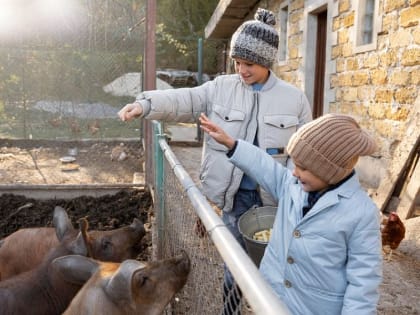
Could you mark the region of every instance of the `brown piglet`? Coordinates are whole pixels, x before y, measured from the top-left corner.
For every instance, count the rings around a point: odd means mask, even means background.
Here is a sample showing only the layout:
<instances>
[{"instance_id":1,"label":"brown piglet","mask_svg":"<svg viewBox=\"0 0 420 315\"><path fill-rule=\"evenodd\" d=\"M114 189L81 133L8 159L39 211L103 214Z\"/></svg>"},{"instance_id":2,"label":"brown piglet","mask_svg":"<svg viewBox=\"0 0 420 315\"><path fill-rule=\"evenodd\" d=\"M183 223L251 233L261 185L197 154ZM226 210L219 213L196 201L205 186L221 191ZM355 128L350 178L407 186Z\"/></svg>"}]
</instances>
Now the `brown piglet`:
<instances>
[{"instance_id":1,"label":"brown piglet","mask_svg":"<svg viewBox=\"0 0 420 315\"><path fill-rule=\"evenodd\" d=\"M69 255L75 255L86 256L90 254L95 255L96 251L99 250L99 256L109 257L108 246L100 246L96 250L94 244L94 238L87 230L87 220L82 220L81 231L74 229L72 224L65 210L59 206L54 208L53 223L58 241L58 245L52 248L37 267L0 282L0 315L19 315L23 314L40 315L61 315L81 288L84 283L76 283L67 281L54 267L51 262L56 258ZM125 252L118 252L119 257L123 259L132 255L131 246L125 247Z\"/></svg>"},{"instance_id":2,"label":"brown piglet","mask_svg":"<svg viewBox=\"0 0 420 315\"><path fill-rule=\"evenodd\" d=\"M181 255L173 258L158 261L142 262L135 260L127 260L121 263L106 263L80 256L73 255L57 258L53 263L54 267L58 269L69 282L82 283L87 281L66 310L63 315L77 315L81 314L88 315L98 314L105 315L160 315L173 297L186 283L190 269L190 261L187 254L183 251Z\"/></svg>"},{"instance_id":3,"label":"brown piglet","mask_svg":"<svg viewBox=\"0 0 420 315\"><path fill-rule=\"evenodd\" d=\"M50 250L57 246L59 242L54 228L46 227L38 228L22 228L11 234L2 240L0 247L0 281L4 280L16 275L33 269L39 265ZM141 251L141 241L145 234L144 224L139 220L135 218L131 224L114 230L102 231L93 230L88 232L91 256L103 261L120 262L126 259L135 258ZM68 227L76 231L73 227Z\"/></svg>"}]
</instances>

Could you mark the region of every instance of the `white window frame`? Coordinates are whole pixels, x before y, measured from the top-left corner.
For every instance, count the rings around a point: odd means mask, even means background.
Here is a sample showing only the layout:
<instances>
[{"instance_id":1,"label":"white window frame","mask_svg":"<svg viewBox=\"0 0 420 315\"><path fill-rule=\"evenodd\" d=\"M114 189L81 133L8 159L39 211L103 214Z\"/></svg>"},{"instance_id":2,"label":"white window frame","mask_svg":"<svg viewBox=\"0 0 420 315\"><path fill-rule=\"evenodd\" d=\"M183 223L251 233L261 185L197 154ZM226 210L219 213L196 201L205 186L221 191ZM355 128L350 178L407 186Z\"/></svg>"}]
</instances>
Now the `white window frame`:
<instances>
[{"instance_id":1,"label":"white window frame","mask_svg":"<svg viewBox=\"0 0 420 315\"><path fill-rule=\"evenodd\" d=\"M356 0L355 24L354 41L354 49L356 53L364 52L374 50L377 48L377 35L380 31L381 19L378 12L379 8L379 0ZM364 43L364 34L367 27L371 27L371 41L368 43ZM371 13L371 18L370 23L365 17ZM373 6L367 9L367 5L373 2ZM373 12L366 12L371 11Z\"/></svg>"},{"instance_id":2,"label":"white window frame","mask_svg":"<svg viewBox=\"0 0 420 315\"><path fill-rule=\"evenodd\" d=\"M288 34L289 12L289 1L286 1L286 2L280 5L279 10L278 16L279 24L279 46L277 60L278 58L279 63L283 63L287 61L288 57Z\"/></svg>"}]
</instances>

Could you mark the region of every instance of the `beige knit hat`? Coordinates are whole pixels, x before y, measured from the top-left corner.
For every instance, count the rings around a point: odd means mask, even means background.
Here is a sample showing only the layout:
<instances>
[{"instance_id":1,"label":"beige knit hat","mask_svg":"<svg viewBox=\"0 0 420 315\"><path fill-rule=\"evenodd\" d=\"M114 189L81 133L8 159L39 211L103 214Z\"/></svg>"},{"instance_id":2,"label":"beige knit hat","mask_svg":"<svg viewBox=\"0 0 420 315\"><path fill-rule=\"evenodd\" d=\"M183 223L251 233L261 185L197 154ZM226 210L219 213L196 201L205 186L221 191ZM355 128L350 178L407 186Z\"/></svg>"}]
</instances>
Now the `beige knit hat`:
<instances>
[{"instance_id":1,"label":"beige knit hat","mask_svg":"<svg viewBox=\"0 0 420 315\"><path fill-rule=\"evenodd\" d=\"M357 162L359 156L368 155L374 153L377 148L374 140L366 131L362 130L358 124L352 117L340 114L326 114L313 121L306 124L297 131L290 139L287 148L288 153L293 159L295 163L310 171L315 175L329 184L335 184L349 175Z\"/></svg>"}]
</instances>

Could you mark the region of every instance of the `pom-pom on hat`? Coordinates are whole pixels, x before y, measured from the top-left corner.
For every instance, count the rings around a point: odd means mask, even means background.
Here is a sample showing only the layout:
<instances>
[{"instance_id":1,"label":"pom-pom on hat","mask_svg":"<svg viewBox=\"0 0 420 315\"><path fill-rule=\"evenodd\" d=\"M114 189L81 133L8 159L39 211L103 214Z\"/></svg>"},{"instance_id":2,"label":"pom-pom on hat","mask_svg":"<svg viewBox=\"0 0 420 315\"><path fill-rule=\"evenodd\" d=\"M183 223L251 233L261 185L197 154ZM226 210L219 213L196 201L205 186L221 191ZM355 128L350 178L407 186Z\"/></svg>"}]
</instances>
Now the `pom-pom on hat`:
<instances>
[{"instance_id":1,"label":"pom-pom on hat","mask_svg":"<svg viewBox=\"0 0 420 315\"><path fill-rule=\"evenodd\" d=\"M374 140L366 131L362 130L356 121L350 116L339 114L327 114L307 123L296 132L290 139L287 148L288 153L292 158L295 164L308 170L321 179L329 184L336 184L350 174L357 162L359 156L369 155L375 152L377 148Z\"/></svg>"},{"instance_id":2,"label":"pom-pom on hat","mask_svg":"<svg viewBox=\"0 0 420 315\"><path fill-rule=\"evenodd\" d=\"M256 13L253 20L244 22L236 31L233 35L231 40L230 53L230 58L240 58L265 67L270 68L276 58L279 44L279 37L277 31L274 27L276 21L273 12L265 9L259 8Z\"/></svg>"}]
</instances>

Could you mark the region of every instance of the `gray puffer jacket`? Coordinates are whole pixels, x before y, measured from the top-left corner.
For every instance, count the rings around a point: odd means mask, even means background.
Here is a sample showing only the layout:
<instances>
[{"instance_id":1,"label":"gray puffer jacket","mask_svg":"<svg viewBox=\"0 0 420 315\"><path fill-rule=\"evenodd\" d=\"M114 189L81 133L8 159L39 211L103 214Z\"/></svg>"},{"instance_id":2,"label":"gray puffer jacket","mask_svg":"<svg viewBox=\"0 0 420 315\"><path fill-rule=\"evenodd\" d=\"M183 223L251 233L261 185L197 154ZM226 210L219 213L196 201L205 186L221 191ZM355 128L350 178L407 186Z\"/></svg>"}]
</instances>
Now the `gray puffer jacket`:
<instances>
[{"instance_id":1,"label":"gray puffer jacket","mask_svg":"<svg viewBox=\"0 0 420 315\"><path fill-rule=\"evenodd\" d=\"M260 91L254 91L252 87L242 82L239 75L223 75L198 87L163 90L146 91L140 94L136 99L143 107L143 116L148 119L176 122L194 122L203 111L209 118L224 129L231 136L236 139L241 139L253 143L257 133L258 146L264 150L275 152L272 156L282 164L286 163L287 157L286 146L291 135L302 125L312 119L311 109L305 94L297 88L277 78L271 71L269 78ZM227 148L219 144L210 137L205 134L200 173L200 178L203 192L209 200L225 211L231 211L233 203L233 198L239 187L243 172L228 161L226 154Z\"/></svg>"}]
</instances>

